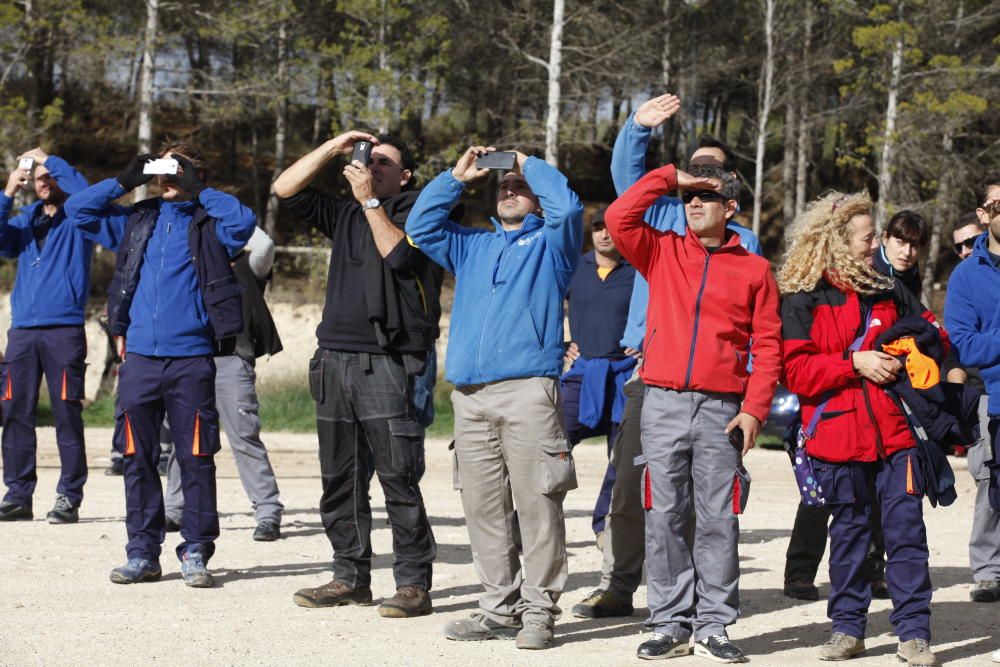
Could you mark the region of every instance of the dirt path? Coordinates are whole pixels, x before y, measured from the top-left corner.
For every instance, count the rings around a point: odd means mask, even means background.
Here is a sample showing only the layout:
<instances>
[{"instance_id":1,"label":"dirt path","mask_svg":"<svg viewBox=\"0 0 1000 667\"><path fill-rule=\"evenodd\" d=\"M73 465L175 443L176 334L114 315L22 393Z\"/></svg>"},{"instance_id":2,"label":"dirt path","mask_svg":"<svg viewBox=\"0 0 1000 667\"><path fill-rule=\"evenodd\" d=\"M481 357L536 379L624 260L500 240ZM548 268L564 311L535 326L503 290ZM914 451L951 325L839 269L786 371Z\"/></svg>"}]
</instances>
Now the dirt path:
<instances>
[{"instance_id":1,"label":"dirt path","mask_svg":"<svg viewBox=\"0 0 1000 667\"><path fill-rule=\"evenodd\" d=\"M328 581L330 549L315 510L319 492L313 435L270 434L267 438L286 507L283 541L267 544L252 542L253 519L229 453L219 456L219 499L222 533L212 565L218 584L213 590L196 590L183 587L172 551L180 538L168 534L163 560L165 577L158 583L119 587L108 582L109 570L125 561L122 478L103 476L109 430L88 429L92 469L80 525L52 527L43 521L0 525L0 665L244 664L313 665L322 663L370 665L635 665L643 612L629 619L582 621L565 614L557 626L558 646L550 651L528 654L516 650L512 642L454 643L441 637L442 624L472 612L479 591L457 492L452 491L450 463L444 441L428 442L428 470L422 484L440 552L435 572L435 615L413 620L382 620L373 607L308 610L290 602L294 590ZM753 496L742 523L743 617L731 630L756 665L816 665L816 648L830 632L824 602L800 603L781 596L783 559L797 499L783 452L754 451L748 463L754 477ZM1000 647L1000 605L970 604L967 543L971 517L971 481L961 460L956 462L960 499L952 508L927 509L934 586L933 628L938 656L953 664L988 665L990 652ZM585 446L576 450L581 488L567 497L570 578L561 602L567 610L596 586L601 562L590 529L589 513L603 470L601 446ZM379 489L373 489L376 555L373 588L377 597L393 593L391 539ZM890 602L875 601L871 614L867 656L849 664L894 666L895 643L888 621ZM53 431L39 433L42 452L34 514L43 518L53 499L56 480ZM670 661L670 665L710 664L694 657ZM828 591L825 563L821 569L822 593ZM644 587L635 601L638 608L645 606Z\"/></svg>"}]
</instances>

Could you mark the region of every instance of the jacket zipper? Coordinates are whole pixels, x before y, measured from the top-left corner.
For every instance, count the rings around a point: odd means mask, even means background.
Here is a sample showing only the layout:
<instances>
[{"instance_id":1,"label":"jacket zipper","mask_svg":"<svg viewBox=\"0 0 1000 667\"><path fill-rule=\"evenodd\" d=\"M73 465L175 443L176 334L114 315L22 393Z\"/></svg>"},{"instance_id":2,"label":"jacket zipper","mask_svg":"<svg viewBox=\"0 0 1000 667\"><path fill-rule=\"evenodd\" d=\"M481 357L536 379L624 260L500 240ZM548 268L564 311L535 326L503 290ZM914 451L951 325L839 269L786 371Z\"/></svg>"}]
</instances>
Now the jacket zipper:
<instances>
[{"instance_id":1,"label":"jacket zipper","mask_svg":"<svg viewBox=\"0 0 1000 667\"><path fill-rule=\"evenodd\" d=\"M700 310L705 287L707 282L707 274L709 262L712 254L708 254L705 259L702 279L696 301L694 316L694 321L687 370L684 384L685 388L689 387L690 382L693 369L693 365L696 348L696 342L700 319Z\"/></svg>"},{"instance_id":2,"label":"jacket zipper","mask_svg":"<svg viewBox=\"0 0 1000 667\"><path fill-rule=\"evenodd\" d=\"M519 233L512 236L509 240L505 239L505 244L494 265L492 274L490 299L482 322L479 343L477 351L477 369L478 379L482 381L483 375L481 369L481 362L483 343L489 315L495 295L497 286L497 278L504 254L509 247L524 234ZM519 232L523 232L523 225L522 228Z\"/></svg>"},{"instance_id":3,"label":"jacket zipper","mask_svg":"<svg viewBox=\"0 0 1000 667\"><path fill-rule=\"evenodd\" d=\"M874 415L867 390L867 382L863 377L861 381L862 394L864 399L866 409L875 431L876 447L879 458L883 460L887 458L886 452L879 428Z\"/></svg>"}]
</instances>

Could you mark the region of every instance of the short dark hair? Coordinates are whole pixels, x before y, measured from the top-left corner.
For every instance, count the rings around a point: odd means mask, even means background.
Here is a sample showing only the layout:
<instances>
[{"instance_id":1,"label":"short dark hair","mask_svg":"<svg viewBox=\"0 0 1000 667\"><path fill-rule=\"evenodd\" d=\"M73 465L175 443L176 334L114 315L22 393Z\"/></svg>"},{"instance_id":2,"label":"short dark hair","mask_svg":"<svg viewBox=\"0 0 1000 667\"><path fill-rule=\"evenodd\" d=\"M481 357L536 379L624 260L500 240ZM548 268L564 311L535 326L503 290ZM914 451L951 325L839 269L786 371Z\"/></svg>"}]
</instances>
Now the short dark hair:
<instances>
[{"instance_id":1,"label":"short dark hair","mask_svg":"<svg viewBox=\"0 0 1000 667\"><path fill-rule=\"evenodd\" d=\"M177 153L182 155L188 159L196 169L202 172L207 176L207 168L205 155L202 150L194 144L186 140L179 140L168 136L164 138L159 147L159 155Z\"/></svg>"},{"instance_id":2,"label":"short dark hair","mask_svg":"<svg viewBox=\"0 0 1000 667\"><path fill-rule=\"evenodd\" d=\"M927 244L930 234L929 226L921 215L912 210L903 210L892 216L885 229L885 234L890 237L895 237L922 248Z\"/></svg>"},{"instance_id":3,"label":"short dark hair","mask_svg":"<svg viewBox=\"0 0 1000 667\"><path fill-rule=\"evenodd\" d=\"M704 134L699 137L698 144L698 148L715 148L721 150L725 157L723 167L728 170L735 170L735 155L730 147L724 142L709 134Z\"/></svg>"},{"instance_id":4,"label":"short dark hair","mask_svg":"<svg viewBox=\"0 0 1000 667\"><path fill-rule=\"evenodd\" d=\"M387 145L395 147L401 153L402 168L411 172L411 177L402 189L405 190L409 189L415 181L415 173L417 165L412 153L408 147L399 136L389 133L378 135L378 143L381 145Z\"/></svg>"},{"instance_id":5,"label":"short dark hair","mask_svg":"<svg viewBox=\"0 0 1000 667\"><path fill-rule=\"evenodd\" d=\"M970 225L974 225L981 228L981 225L978 215L975 211L973 211L962 214L954 223L952 229L953 233L958 230Z\"/></svg>"},{"instance_id":6,"label":"short dark hair","mask_svg":"<svg viewBox=\"0 0 1000 667\"><path fill-rule=\"evenodd\" d=\"M721 181L722 185L720 192L728 200L739 200L740 190L740 184L737 178L728 169L708 164L697 164L692 166L689 170L691 176L703 178L709 178Z\"/></svg>"},{"instance_id":7,"label":"short dark hair","mask_svg":"<svg viewBox=\"0 0 1000 667\"><path fill-rule=\"evenodd\" d=\"M982 180L977 191L977 206L981 206L987 202L989 188L995 186L1000 186L1000 172L991 172Z\"/></svg>"}]
</instances>

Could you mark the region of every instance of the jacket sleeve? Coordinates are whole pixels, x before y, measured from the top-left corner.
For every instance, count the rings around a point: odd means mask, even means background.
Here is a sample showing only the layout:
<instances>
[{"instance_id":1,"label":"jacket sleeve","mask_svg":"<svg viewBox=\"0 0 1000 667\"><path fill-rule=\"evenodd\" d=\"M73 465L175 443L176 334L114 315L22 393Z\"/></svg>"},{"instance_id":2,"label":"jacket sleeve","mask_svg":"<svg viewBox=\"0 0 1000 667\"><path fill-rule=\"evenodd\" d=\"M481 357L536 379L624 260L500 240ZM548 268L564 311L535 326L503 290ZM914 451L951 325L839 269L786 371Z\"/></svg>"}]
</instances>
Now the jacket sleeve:
<instances>
[{"instance_id":1,"label":"jacket sleeve","mask_svg":"<svg viewBox=\"0 0 1000 667\"><path fill-rule=\"evenodd\" d=\"M658 249L658 239L661 233L643 222L643 217L649 205L665 193L677 187L676 170L673 165L667 165L650 172L609 206L605 214L606 223L619 251L644 277L648 277L649 270L655 260Z\"/></svg>"},{"instance_id":2,"label":"jacket sleeve","mask_svg":"<svg viewBox=\"0 0 1000 667\"><path fill-rule=\"evenodd\" d=\"M816 397L827 391L843 388L856 377L849 351L834 353L821 353L811 335L813 320L813 299L807 292L798 292L784 298L781 304L781 316L784 360L783 383L790 392L807 397Z\"/></svg>"},{"instance_id":3,"label":"jacket sleeve","mask_svg":"<svg viewBox=\"0 0 1000 667\"><path fill-rule=\"evenodd\" d=\"M337 200L322 194L310 186L296 194L281 200L282 205L288 208L294 214L307 222L332 241L335 227L350 210L352 206L359 206L354 200Z\"/></svg>"},{"instance_id":4,"label":"jacket sleeve","mask_svg":"<svg viewBox=\"0 0 1000 667\"><path fill-rule=\"evenodd\" d=\"M960 271L964 265L960 265L953 273L946 296L945 311L945 322L957 352L961 365L985 368L1000 364L1000 329L991 328L981 315L979 310L988 308L991 316L996 307L996 301L985 298L971 286ZM965 262L973 261L974 257Z\"/></svg>"},{"instance_id":5,"label":"jacket sleeve","mask_svg":"<svg viewBox=\"0 0 1000 667\"><path fill-rule=\"evenodd\" d=\"M44 166L52 175L55 179L60 189L68 195L72 195L89 187L89 183L83 175L63 159L57 156L51 155L45 161Z\"/></svg>"},{"instance_id":6,"label":"jacket sleeve","mask_svg":"<svg viewBox=\"0 0 1000 667\"><path fill-rule=\"evenodd\" d=\"M22 235L21 230L28 225L28 215L25 211L11 219L10 214L15 200L0 191L0 256L8 258L17 258L22 249Z\"/></svg>"},{"instance_id":7,"label":"jacket sleeve","mask_svg":"<svg viewBox=\"0 0 1000 667\"><path fill-rule=\"evenodd\" d=\"M897 278L894 287L894 299L897 305L897 311L900 317L913 316L922 318L936 329L941 339L943 355L948 356L952 346L949 334L941 325L934 314L922 304L917 296Z\"/></svg>"},{"instance_id":8,"label":"jacket sleeve","mask_svg":"<svg viewBox=\"0 0 1000 667\"><path fill-rule=\"evenodd\" d=\"M546 240L546 248L555 265L561 282L560 288L566 290L576 269L582 251L583 231L583 208L577 195L570 187L567 178L560 171L543 160L530 156L525 163L523 171L525 179L538 199L544 214L544 224L543 233Z\"/></svg>"},{"instance_id":9,"label":"jacket sleeve","mask_svg":"<svg viewBox=\"0 0 1000 667\"><path fill-rule=\"evenodd\" d=\"M782 362L782 324L779 309L778 289L774 278L769 268L765 272L765 280L755 294L752 309L751 325L753 369L750 375L742 407L742 411L757 417L761 422L765 421L769 413L776 385L781 374Z\"/></svg>"},{"instance_id":10,"label":"jacket sleeve","mask_svg":"<svg viewBox=\"0 0 1000 667\"><path fill-rule=\"evenodd\" d=\"M461 270L475 237L483 232L461 226L449 220L449 214L454 204L461 196L465 186L447 169L426 186L420 193L406 221L405 230L409 241L436 263L455 275Z\"/></svg>"},{"instance_id":11,"label":"jacket sleeve","mask_svg":"<svg viewBox=\"0 0 1000 667\"><path fill-rule=\"evenodd\" d=\"M226 248L232 258L246 246L256 227L256 215L252 210L242 204L236 197L212 188L205 188L198 196L199 201L209 215L216 220L216 233L219 240Z\"/></svg>"},{"instance_id":12,"label":"jacket sleeve","mask_svg":"<svg viewBox=\"0 0 1000 667\"><path fill-rule=\"evenodd\" d=\"M128 217L132 208L113 205L114 200L127 194L115 178L109 178L72 195L65 201L64 208L67 220L80 229L88 236L115 252L123 236Z\"/></svg>"}]
</instances>

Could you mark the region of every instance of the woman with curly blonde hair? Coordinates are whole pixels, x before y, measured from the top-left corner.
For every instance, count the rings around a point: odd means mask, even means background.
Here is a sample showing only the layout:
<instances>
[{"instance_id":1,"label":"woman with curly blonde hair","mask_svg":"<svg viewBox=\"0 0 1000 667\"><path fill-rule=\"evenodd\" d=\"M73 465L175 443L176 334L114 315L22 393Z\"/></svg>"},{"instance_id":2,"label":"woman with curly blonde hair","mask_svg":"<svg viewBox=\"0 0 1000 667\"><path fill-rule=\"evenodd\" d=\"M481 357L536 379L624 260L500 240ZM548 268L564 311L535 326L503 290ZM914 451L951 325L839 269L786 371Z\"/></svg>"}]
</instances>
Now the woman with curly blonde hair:
<instances>
[{"instance_id":1,"label":"woman with curly blonde hair","mask_svg":"<svg viewBox=\"0 0 1000 667\"><path fill-rule=\"evenodd\" d=\"M910 665L934 665L937 661L929 646L931 590L926 533L922 515L923 481L915 442L903 414L884 388L903 368L897 359L874 348L876 339L903 317L917 315L934 324L934 318L905 287L873 270L872 255L877 243L869 195L831 192L812 203L790 228L788 250L777 280L782 294L784 385L800 399L805 450L830 515L830 593L827 612L833 623L833 634L820 651L820 660L845 660L863 652L867 613L872 595L870 564L866 564L876 507L881 510L881 523L888 555L887 587L893 601L891 621L899 638L898 657Z\"/></svg>"}]
</instances>

